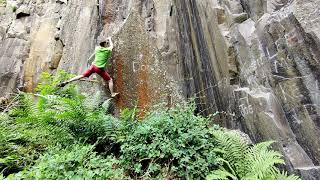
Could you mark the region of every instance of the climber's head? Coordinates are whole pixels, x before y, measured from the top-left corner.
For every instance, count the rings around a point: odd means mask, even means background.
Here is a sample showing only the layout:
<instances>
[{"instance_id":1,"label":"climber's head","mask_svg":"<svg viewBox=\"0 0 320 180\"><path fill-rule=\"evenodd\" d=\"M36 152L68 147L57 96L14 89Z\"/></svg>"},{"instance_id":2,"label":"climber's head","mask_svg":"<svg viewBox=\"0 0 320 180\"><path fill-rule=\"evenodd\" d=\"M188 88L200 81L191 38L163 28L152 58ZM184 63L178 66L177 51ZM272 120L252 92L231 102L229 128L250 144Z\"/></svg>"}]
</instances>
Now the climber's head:
<instances>
[{"instance_id":1,"label":"climber's head","mask_svg":"<svg viewBox=\"0 0 320 180\"><path fill-rule=\"evenodd\" d=\"M102 47L107 47L107 41L103 40L99 42L99 45Z\"/></svg>"}]
</instances>

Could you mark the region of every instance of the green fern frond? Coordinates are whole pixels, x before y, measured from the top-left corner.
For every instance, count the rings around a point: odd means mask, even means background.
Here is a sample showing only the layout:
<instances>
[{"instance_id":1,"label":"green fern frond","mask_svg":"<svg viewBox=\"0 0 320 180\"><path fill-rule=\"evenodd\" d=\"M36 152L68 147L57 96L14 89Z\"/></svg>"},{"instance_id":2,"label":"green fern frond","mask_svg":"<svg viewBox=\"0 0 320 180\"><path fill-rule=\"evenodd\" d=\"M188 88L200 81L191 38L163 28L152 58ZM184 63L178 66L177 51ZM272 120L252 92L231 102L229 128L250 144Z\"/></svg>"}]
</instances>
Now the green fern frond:
<instances>
[{"instance_id":1,"label":"green fern frond","mask_svg":"<svg viewBox=\"0 0 320 180\"><path fill-rule=\"evenodd\" d=\"M281 154L275 151L271 150L268 149L272 143L275 143L273 141L270 141L266 142L260 143L247 150L246 161L248 172L247 170L248 174L244 177L247 179L263 179L268 177L273 176L277 173L277 169L274 165L282 164L285 162L284 161Z\"/></svg>"},{"instance_id":2,"label":"green fern frond","mask_svg":"<svg viewBox=\"0 0 320 180\"><path fill-rule=\"evenodd\" d=\"M219 131L216 131L212 132L215 137L218 144L218 146L222 151L226 151L223 154L223 159L230 163L231 166L240 176L245 174L245 170L246 168L242 166L244 163L246 153L249 147L244 143L242 141L241 137L235 133L218 130Z\"/></svg>"},{"instance_id":3,"label":"green fern frond","mask_svg":"<svg viewBox=\"0 0 320 180\"><path fill-rule=\"evenodd\" d=\"M222 159L218 159L221 165L219 169L213 172L208 178L215 179L241 179L248 180L271 179L280 179L276 177L287 177L287 174L281 174L276 166L280 164L284 164L284 160L282 159L282 155L278 152L269 149L271 145L274 141L263 142L250 147L242 141L241 137L237 133L219 130L212 132L217 142L218 146L214 151L222 155ZM298 178L293 176L289 177Z\"/></svg>"},{"instance_id":4,"label":"green fern frond","mask_svg":"<svg viewBox=\"0 0 320 180\"><path fill-rule=\"evenodd\" d=\"M213 173L206 177L206 180L230 180L230 179L234 180L238 180L238 178L232 174L228 172L228 171L223 168L222 168L220 169L219 169L213 172Z\"/></svg>"},{"instance_id":5,"label":"green fern frond","mask_svg":"<svg viewBox=\"0 0 320 180\"><path fill-rule=\"evenodd\" d=\"M278 171L278 172L275 178L273 179L282 180L301 180L301 178L297 176L293 175L288 176L288 173L283 171L283 172Z\"/></svg>"}]
</instances>

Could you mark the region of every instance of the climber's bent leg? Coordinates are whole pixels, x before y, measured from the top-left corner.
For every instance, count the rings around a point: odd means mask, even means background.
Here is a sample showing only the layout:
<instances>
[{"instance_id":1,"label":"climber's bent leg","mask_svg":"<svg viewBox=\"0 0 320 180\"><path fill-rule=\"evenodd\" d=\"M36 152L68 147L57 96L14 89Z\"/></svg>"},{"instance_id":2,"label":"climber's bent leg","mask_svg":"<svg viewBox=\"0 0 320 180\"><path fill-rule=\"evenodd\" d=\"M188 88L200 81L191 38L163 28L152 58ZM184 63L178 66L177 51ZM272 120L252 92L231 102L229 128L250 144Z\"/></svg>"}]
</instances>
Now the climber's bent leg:
<instances>
[{"instance_id":1,"label":"climber's bent leg","mask_svg":"<svg viewBox=\"0 0 320 180\"><path fill-rule=\"evenodd\" d=\"M104 69L99 69L101 68L93 67L95 68L95 72L101 76L106 82L108 82L109 89L112 97L114 97L118 95L120 93L115 93L113 87L114 87L112 78L110 76Z\"/></svg>"},{"instance_id":2,"label":"climber's bent leg","mask_svg":"<svg viewBox=\"0 0 320 180\"><path fill-rule=\"evenodd\" d=\"M119 93L115 93L113 87L114 86L113 83L113 79L110 79L108 82L109 87L112 98L113 97L117 96Z\"/></svg>"},{"instance_id":3,"label":"climber's bent leg","mask_svg":"<svg viewBox=\"0 0 320 180\"><path fill-rule=\"evenodd\" d=\"M111 79L110 75L104 70L105 69L99 68L95 66L94 69L94 71L98 74L107 82L110 80L111 80Z\"/></svg>"}]
</instances>

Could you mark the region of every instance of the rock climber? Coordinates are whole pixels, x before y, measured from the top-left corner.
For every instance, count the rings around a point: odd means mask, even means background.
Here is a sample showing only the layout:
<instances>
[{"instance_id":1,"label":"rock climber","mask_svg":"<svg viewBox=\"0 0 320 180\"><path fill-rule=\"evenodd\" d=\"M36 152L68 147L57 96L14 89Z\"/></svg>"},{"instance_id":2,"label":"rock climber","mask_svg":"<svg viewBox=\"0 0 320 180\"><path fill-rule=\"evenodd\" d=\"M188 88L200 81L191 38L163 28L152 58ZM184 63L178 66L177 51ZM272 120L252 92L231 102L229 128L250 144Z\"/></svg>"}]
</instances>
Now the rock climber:
<instances>
[{"instance_id":1,"label":"rock climber","mask_svg":"<svg viewBox=\"0 0 320 180\"><path fill-rule=\"evenodd\" d=\"M69 83L79 80L83 78L88 77L92 74L95 73L99 74L107 83L108 81L109 90L110 88L111 97L116 97L119 93L114 92L113 85L113 80L105 69L106 66L111 55L113 48L113 43L110 36L109 38L108 36L107 40L102 40L99 42L99 46L97 46L94 53L89 57L88 62L91 62L94 57L96 57L95 58L90 67L81 75L79 75L67 81L63 82L58 85L59 87L63 87Z\"/></svg>"}]
</instances>

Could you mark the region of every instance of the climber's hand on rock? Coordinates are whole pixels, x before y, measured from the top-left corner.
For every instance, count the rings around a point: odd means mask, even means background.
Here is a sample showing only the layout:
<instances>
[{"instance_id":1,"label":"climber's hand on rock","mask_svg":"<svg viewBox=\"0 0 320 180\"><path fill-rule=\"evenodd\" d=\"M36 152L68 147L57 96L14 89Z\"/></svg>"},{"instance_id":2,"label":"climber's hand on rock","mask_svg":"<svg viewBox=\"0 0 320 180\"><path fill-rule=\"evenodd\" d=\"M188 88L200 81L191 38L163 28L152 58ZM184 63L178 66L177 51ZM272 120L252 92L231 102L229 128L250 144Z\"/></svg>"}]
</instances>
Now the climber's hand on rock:
<instances>
[{"instance_id":1,"label":"climber's hand on rock","mask_svg":"<svg viewBox=\"0 0 320 180\"><path fill-rule=\"evenodd\" d=\"M109 48L112 49L113 49L113 45L114 47L112 40L110 36L106 39L109 41Z\"/></svg>"}]
</instances>

